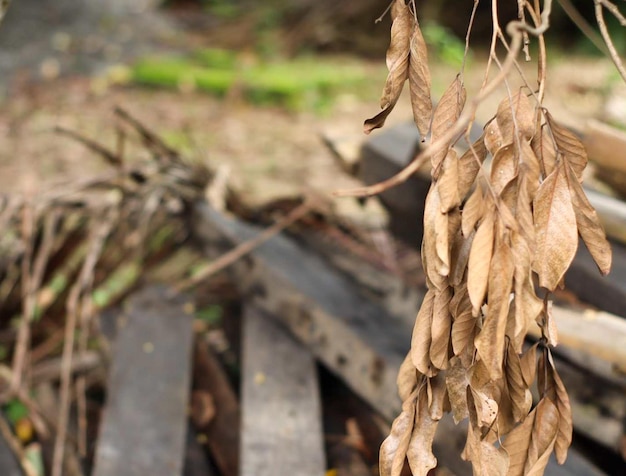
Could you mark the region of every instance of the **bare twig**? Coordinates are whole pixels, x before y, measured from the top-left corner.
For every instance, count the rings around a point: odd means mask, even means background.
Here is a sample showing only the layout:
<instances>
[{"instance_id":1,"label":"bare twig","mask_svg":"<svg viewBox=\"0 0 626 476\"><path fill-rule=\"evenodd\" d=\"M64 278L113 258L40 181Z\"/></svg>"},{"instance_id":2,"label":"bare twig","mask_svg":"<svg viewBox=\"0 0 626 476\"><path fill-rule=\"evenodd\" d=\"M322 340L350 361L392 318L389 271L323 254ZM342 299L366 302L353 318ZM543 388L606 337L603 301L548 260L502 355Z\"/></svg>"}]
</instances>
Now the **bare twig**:
<instances>
[{"instance_id":1,"label":"bare twig","mask_svg":"<svg viewBox=\"0 0 626 476\"><path fill-rule=\"evenodd\" d=\"M607 48L600 35L593 28L587 20L583 16L576 7L572 4L571 0L558 0L559 3L564 11L570 19L576 26L598 50L605 54L609 53Z\"/></svg>"},{"instance_id":2,"label":"bare twig","mask_svg":"<svg viewBox=\"0 0 626 476\"><path fill-rule=\"evenodd\" d=\"M308 200L303 203L294 209L286 216L260 233L255 237L237 246L228 252L223 254L217 259L198 271L195 275L179 284L176 288L179 292L194 286L211 276L229 266L246 255L265 242L304 216L311 210L312 203Z\"/></svg>"},{"instance_id":3,"label":"bare twig","mask_svg":"<svg viewBox=\"0 0 626 476\"><path fill-rule=\"evenodd\" d=\"M595 4L595 13L597 22L601 33L609 52L611 58L622 79L626 82L626 69L615 47L605 22L603 8L604 6L608 9L621 21L620 17L623 18L621 14L617 15L614 10L618 9L612 3L605 0L594 0Z\"/></svg>"}]
</instances>

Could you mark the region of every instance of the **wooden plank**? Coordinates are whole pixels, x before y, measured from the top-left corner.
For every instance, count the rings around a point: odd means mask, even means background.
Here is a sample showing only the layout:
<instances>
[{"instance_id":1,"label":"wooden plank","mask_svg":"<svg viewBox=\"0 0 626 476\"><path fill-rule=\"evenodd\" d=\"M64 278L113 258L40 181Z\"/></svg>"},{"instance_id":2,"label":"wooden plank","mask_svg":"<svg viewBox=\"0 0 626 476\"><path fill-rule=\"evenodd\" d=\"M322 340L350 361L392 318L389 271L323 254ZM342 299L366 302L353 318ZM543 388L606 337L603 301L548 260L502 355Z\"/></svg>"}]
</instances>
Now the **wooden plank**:
<instances>
[{"instance_id":1,"label":"wooden plank","mask_svg":"<svg viewBox=\"0 0 626 476\"><path fill-rule=\"evenodd\" d=\"M337 375L356 393L389 421L396 417L401 407L396 391L396 377L401 363L409 348L414 315L400 317L392 315L359 293L352 283L337 273L317 256L282 235L278 235L253 251L250 258L241 261L233 266L236 280L247 300L269 312L314 353L333 373ZM260 233L259 229L216 212L203 202L195 206L195 232L210 253L227 243L238 244ZM442 463L459 475L471 474L452 442L463 445L466 437L463 428L442 420L435 445L435 453ZM549 466L546 475L593 475L602 474L582 458L579 466L574 469L568 461L564 467Z\"/></svg>"},{"instance_id":2,"label":"wooden plank","mask_svg":"<svg viewBox=\"0 0 626 476\"><path fill-rule=\"evenodd\" d=\"M241 453L241 476L270 476L279 475L312 476L324 474L325 464L321 418L321 408L316 365L311 353L263 312L247 306L244 312L242 397L243 407Z\"/></svg>"},{"instance_id":3,"label":"wooden plank","mask_svg":"<svg viewBox=\"0 0 626 476\"><path fill-rule=\"evenodd\" d=\"M95 461L94 476L176 476L182 473L185 445L188 400L190 383L190 359L192 347L192 318L188 297L173 294L168 288L159 286L147 288L131 297L113 348L113 360L110 373L106 408L101 426Z\"/></svg>"}]
</instances>

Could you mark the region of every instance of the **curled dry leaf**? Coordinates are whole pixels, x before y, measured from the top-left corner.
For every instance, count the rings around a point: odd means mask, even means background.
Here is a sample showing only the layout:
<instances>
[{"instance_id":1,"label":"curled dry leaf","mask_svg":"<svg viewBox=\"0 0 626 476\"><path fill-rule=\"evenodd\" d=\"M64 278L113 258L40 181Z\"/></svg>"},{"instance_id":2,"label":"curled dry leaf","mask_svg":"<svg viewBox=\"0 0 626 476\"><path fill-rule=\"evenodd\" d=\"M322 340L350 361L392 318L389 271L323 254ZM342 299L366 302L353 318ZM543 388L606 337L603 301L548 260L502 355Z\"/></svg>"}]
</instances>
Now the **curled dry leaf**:
<instances>
[{"instance_id":1,"label":"curled dry leaf","mask_svg":"<svg viewBox=\"0 0 626 476\"><path fill-rule=\"evenodd\" d=\"M437 460L432 452L432 447L437 427L438 421L433 420L430 416L425 386L423 386L418 399L418 409L416 414L415 423L408 450L407 457L410 468L414 476L427 476L429 471L437 466Z\"/></svg>"},{"instance_id":2,"label":"curled dry leaf","mask_svg":"<svg viewBox=\"0 0 626 476\"><path fill-rule=\"evenodd\" d=\"M427 261L430 266L423 266L429 277L434 284L440 281L440 276L448 276L450 263L448 241L449 236L448 221L448 216L441 212L441 198L439 194L437 183L432 184L426 199L424 213L423 259Z\"/></svg>"},{"instance_id":3,"label":"curled dry leaf","mask_svg":"<svg viewBox=\"0 0 626 476\"><path fill-rule=\"evenodd\" d=\"M472 193L464 205L462 211L462 232L465 237L468 237L472 232L476 224L482 217L484 212L483 195L482 189L477 186Z\"/></svg>"},{"instance_id":4,"label":"curled dry leaf","mask_svg":"<svg viewBox=\"0 0 626 476\"><path fill-rule=\"evenodd\" d=\"M486 148L490 154L494 155L504 145L504 140L497 121L494 117L490 122L487 123L484 129L483 137L483 141Z\"/></svg>"},{"instance_id":5,"label":"curled dry leaf","mask_svg":"<svg viewBox=\"0 0 626 476\"><path fill-rule=\"evenodd\" d=\"M570 166L566 167L570 193L575 213L577 227L579 233L602 274L605 275L610 272L612 257L612 251L596 212L588 200L582 187L576 178L575 173Z\"/></svg>"},{"instance_id":6,"label":"curled dry leaf","mask_svg":"<svg viewBox=\"0 0 626 476\"><path fill-rule=\"evenodd\" d=\"M475 340L475 346L480 357L485 364L492 379L496 380L502 377L502 368L505 346L505 334L510 300L511 284L513 279L514 269L513 255L509 246L505 239L497 238L497 243L489 271L488 286L489 301L487 314L484 320L482 328Z\"/></svg>"},{"instance_id":7,"label":"curled dry leaf","mask_svg":"<svg viewBox=\"0 0 626 476\"><path fill-rule=\"evenodd\" d=\"M494 215L493 211L487 211L479 226L473 241L470 253L468 267L468 282L467 287L473 310L474 315L478 315L485 298L489 277L489 271L493 252L494 242Z\"/></svg>"},{"instance_id":8,"label":"curled dry leaf","mask_svg":"<svg viewBox=\"0 0 626 476\"><path fill-rule=\"evenodd\" d=\"M413 331L410 351L413 364L416 369L425 376L432 376L432 368L430 360L431 332L434 305L436 290L429 289L424 298L417 316Z\"/></svg>"},{"instance_id":9,"label":"curled dry leaf","mask_svg":"<svg viewBox=\"0 0 626 476\"><path fill-rule=\"evenodd\" d=\"M387 51L386 60L389 71L381 99L381 112L372 118L366 120L364 124L364 131L367 135L373 130L383 126L386 119L397 103L409 73L410 44L414 20L410 11L403 0L394 0L391 12L392 17L391 38L390 45Z\"/></svg>"},{"instance_id":10,"label":"curled dry leaf","mask_svg":"<svg viewBox=\"0 0 626 476\"><path fill-rule=\"evenodd\" d=\"M446 377L446 372L442 371L433 377L428 379L427 380L427 388L428 406L430 414L430 418L435 421L439 421L443 416L445 399L447 398Z\"/></svg>"},{"instance_id":11,"label":"curled dry leaf","mask_svg":"<svg viewBox=\"0 0 626 476\"><path fill-rule=\"evenodd\" d=\"M452 296L452 288L449 287L442 291L437 291L433 303L433 314L431 328L430 360L436 369L447 369L449 356L448 352L452 322L449 306Z\"/></svg>"},{"instance_id":12,"label":"curled dry leaf","mask_svg":"<svg viewBox=\"0 0 626 476\"><path fill-rule=\"evenodd\" d=\"M410 41L410 53L408 79L409 79L410 94L414 119L418 130L422 138L428 134L432 116L432 102L430 93L431 89L431 77L428 65L428 53L426 44L422 35L419 23L415 20L412 35Z\"/></svg>"},{"instance_id":13,"label":"curled dry leaf","mask_svg":"<svg viewBox=\"0 0 626 476\"><path fill-rule=\"evenodd\" d=\"M402 411L398 417L394 420L389 434L380 447L379 460L379 471L381 476L400 476L405 460L413 432L415 420L418 390L416 389L407 400L403 401Z\"/></svg>"},{"instance_id":14,"label":"curled dry leaf","mask_svg":"<svg viewBox=\"0 0 626 476\"><path fill-rule=\"evenodd\" d=\"M448 131L457 121L464 107L466 98L466 91L459 74L444 93L433 114L432 131L432 142L434 143ZM431 157L433 176L436 180L440 171L440 166L448 151L450 143L442 145Z\"/></svg>"},{"instance_id":15,"label":"curled dry leaf","mask_svg":"<svg viewBox=\"0 0 626 476\"><path fill-rule=\"evenodd\" d=\"M570 401L565 387L558 373L550 352L548 358L550 375L554 391L551 398L556 405L559 413L559 421L558 432L555 444L555 455L558 463L563 464L567 457L568 449L572 441L573 425Z\"/></svg>"},{"instance_id":16,"label":"curled dry leaf","mask_svg":"<svg viewBox=\"0 0 626 476\"><path fill-rule=\"evenodd\" d=\"M400 367L397 379L398 392L401 400L403 402L408 399L411 394L416 388L418 379L417 371L411 359L410 351L406 356Z\"/></svg>"},{"instance_id":17,"label":"curled dry leaf","mask_svg":"<svg viewBox=\"0 0 626 476\"><path fill-rule=\"evenodd\" d=\"M441 205L440 209L441 213L446 213L461 204L461 199L459 193L459 161L455 149L450 149L443 160L441 172L437 181L438 192L441 199Z\"/></svg>"},{"instance_id":18,"label":"curled dry leaf","mask_svg":"<svg viewBox=\"0 0 626 476\"><path fill-rule=\"evenodd\" d=\"M507 345L506 372L506 381L511 401L514 421L517 422L523 421L529 413L532 402L532 397L530 396L529 385L527 385L522 372L520 357L511 344Z\"/></svg>"},{"instance_id":19,"label":"curled dry leaf","mask_svg":"<svg viewBox=\"0 0 626 476\"><path fill-rule=\"evenodd\" d=\"M535 135L531 141L531 147L535 155L543 166L542 169L545 177L549 176L552 173L556 166L557 156L557 152L554 140L548 128L548 124L543 124L541 127L539 132Z\"/></svg>"},{"instance_id":20,"label":"curled dry leaf","mask_svg":"<svg viewBox=\"0 0 626 476\"><path fill-rule=\"evenodd\" d=\"M450 361L449 367L445 374L446 380L446 385L449 399L451 404L453 418L456 425L468 416L467 399L466 393L469 382L466 368L459 357L453 357Z\"/></svg>"},{"instance_id":21,"label":"curled dry leaf","mask_svg":"<svg viewBox=\"0 0 626 476\"><path fill-rule=\"evenodd\" d=\"M570 131L556 122L547 110L545 113L547 121L555 141L558 150L562 155L564 159L573 169L578 180L582 181L582 176L588 160L586 151L582 143L578 137Z\"/></svg>"},{"instance_id":22,"label":"curled dry leaf","mask_svg":"<svg viewBox=\"0 0 626 476\"><path fill-rule=\"evenodd\" d=\"M537 352L538 342L537 342L523 353L520 359L520 367L524 381L527 387L530 387L533 383L535 379L535 375L537 366Z\"/></svg>"},{"instance_id":23,"label":"curled dry leaf","mask_svg":"<svg viewBox=\"0 0 626 476\"><path fill-rule=\"evenodd\" d=\"M501 196L505 188L518 174L517 159L515 148L512 143L502 147L494 155L491 167L490 182L495 193Z\"/></svg>"},{"instance_id":24,"label":"curled dry leaf","mask_svg":"<svg viewBox=\"0 0 626 476\"><path fill-rule=\"evenodd\" d=\"M482 164L486 158L488 152L484 142L484 135L472 144L471 144L469 149L459 158L458 165L458 191L459 197L463 200L471 190Z\"/></svg>"},{"instance_id":25,"label":"curled dry leaf","mask_svg":"<svg viewBox=\"0 0 626 476\"><path fill-rule=\"evenodd\" d=\"M551 291L556 288L574 258L578 243L575 212L572 204L564 161L551 173L541 185L533 202L533 212L536 236L536 248L532 266L539 277L539 285Z\"/></svg>"},{"instance_id":26,"label":"curled dry leaf","mask_svg":"<svg viewBox=\"0 0 626 476\"><path fill-rule=\"evenodd\" d=\"M529 140L533 137L535 130L535 110L525 93L520 89L516 94L509 98L505 98L498 106L496 118L502 136L507 144L514 142L516 137L522 139Z\"/></svg>"}]
</instances>

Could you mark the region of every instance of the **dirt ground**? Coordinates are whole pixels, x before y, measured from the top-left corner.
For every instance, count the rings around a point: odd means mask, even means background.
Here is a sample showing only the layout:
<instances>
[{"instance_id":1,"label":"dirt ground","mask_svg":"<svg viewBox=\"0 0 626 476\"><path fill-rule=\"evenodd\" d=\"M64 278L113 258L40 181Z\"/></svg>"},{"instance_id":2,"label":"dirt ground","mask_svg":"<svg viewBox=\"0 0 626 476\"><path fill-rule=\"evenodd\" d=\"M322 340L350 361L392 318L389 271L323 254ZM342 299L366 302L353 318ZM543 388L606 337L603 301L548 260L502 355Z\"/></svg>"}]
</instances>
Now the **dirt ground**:
<instances>
[{"instance_id":1,"label":"dirt ground","mask_svg":"<svg viewBox=\"0 0 626 476\"><path fill-rule=\"evenodd\" d=\"M154 27L141 34L127 35L121 47L118 43L119 30L105 28L100 38L103 44L114 44L122 54L107 57L106 46L97 54L79 49L58 49L59 30L74 39L84 37L86 29L78 20L58 14L59 25L35 37L30 45L16 41L27 41L7 15L7 31L0 38L18 50L13 56L0 56L3 84L7 93L0 106L0 190L5 193L46 189L61 181L83 178L106 169L106 165L83 147L52 132L56 125L72 129L113 148L117 147L113 107L122 106L188 155L229 169L230 183L255 199L295 193L304 186L329 191L356 184L340 170L333 157L319 137L326 132L358 142L366 138L361 132L363 120L377 112L379 84L372 87L372 94L345 94L338 96L330 112L321 115L310 112L289 112L279 108L255 107L236 98L219 100L198 92L181 92L106 85L107 68L130 61L147 51L171 51L174 45L180 50L185 32L180 25L163 14L151 11L152 20L124 13L124 1L118 0L116 9L105 12L110 21L123 14L127 31L147 21ZM551 61L546 104L557 119L583 131L586 119L602 115L613 94L615 79L611 63L602 59L559 57ZM456 74L453 69L431 57L434 91L440 94ZM469 98L482 82L481 52L476 52L465 76ZM388 126L411 118L409 99L405 96L388 121ZM505 88L479 109L478 123L487 121L505 92ZM384 78L384 61L363 63L374 78ZM55 74L46 74L46 62L52 56L63 67ZM137 158L140 152L128 145L125 156L131 160ZM188 43L189 47L199 44L195 33ZM534 78L530 68L527 77ZM81 61L81 56L94 61Z\"/></svg>"}]
</instances>

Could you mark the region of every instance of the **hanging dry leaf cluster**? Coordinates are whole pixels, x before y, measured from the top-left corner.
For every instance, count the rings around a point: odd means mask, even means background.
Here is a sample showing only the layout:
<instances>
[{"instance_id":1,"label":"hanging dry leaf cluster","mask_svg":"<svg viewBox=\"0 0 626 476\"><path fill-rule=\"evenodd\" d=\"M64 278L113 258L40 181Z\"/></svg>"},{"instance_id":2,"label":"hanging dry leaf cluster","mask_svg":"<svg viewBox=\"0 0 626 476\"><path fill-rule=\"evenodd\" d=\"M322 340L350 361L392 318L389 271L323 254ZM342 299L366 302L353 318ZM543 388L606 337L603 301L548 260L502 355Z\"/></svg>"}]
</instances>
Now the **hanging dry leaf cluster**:
<instances>
[{"instance_id":1,"label":"hanging dry leaf cluster","mask_svg":"<svg viewBox=\"0 0 626 476\"><path fill-rule=\"evenodd\" d=\"M561 284L582 237L603 275L609 272L612 253L596 214L580 185L588 157L578 137L557 123L541 103L545 78L545 53L543 35L547 2L541 12L538 3L517 2L534 21L535 28L525 27L523 15L508 32L516 35L509 44L509 66L514 64L524 42L519 39L531 32L540 44L538 88L522 87L507 94L479 139L457 154L459 134L472 119L478 101L470 103L469 120L463 123L467 96L461 75L456 76L432 111L427 51L417 19L414 2L393 1L391 43L386 56L389 73L381 99L382 112L365 122L365 133L382 125L398 100L404 84L408 79L415 122L422 136L429 139L429 145L416 161L431 158L432 184L426 200L422 254L428 289L415 322L410 351L400 369L397 386L404 405L380 451L380 475L399 475L407 459L414 475L425 475L438 463L431 450L437 425L445 412L451 412L456 423L469 418L467 440L462 457L472 463L476 475L540 475L553 451L563 464L572 438L572 420L568 396L555 367L549 348L558 341L548 297ZM543 338L530 348L523 344L530 326L540 326ZM506 84L506 60L496 80ZM530 388L535 384L539 398L534 404ZM493 36L504 43L504 34ZM488 83L478 95L492 86ZM496 58L492 44L491 57Z\"/></svg>"}]
</instances>

